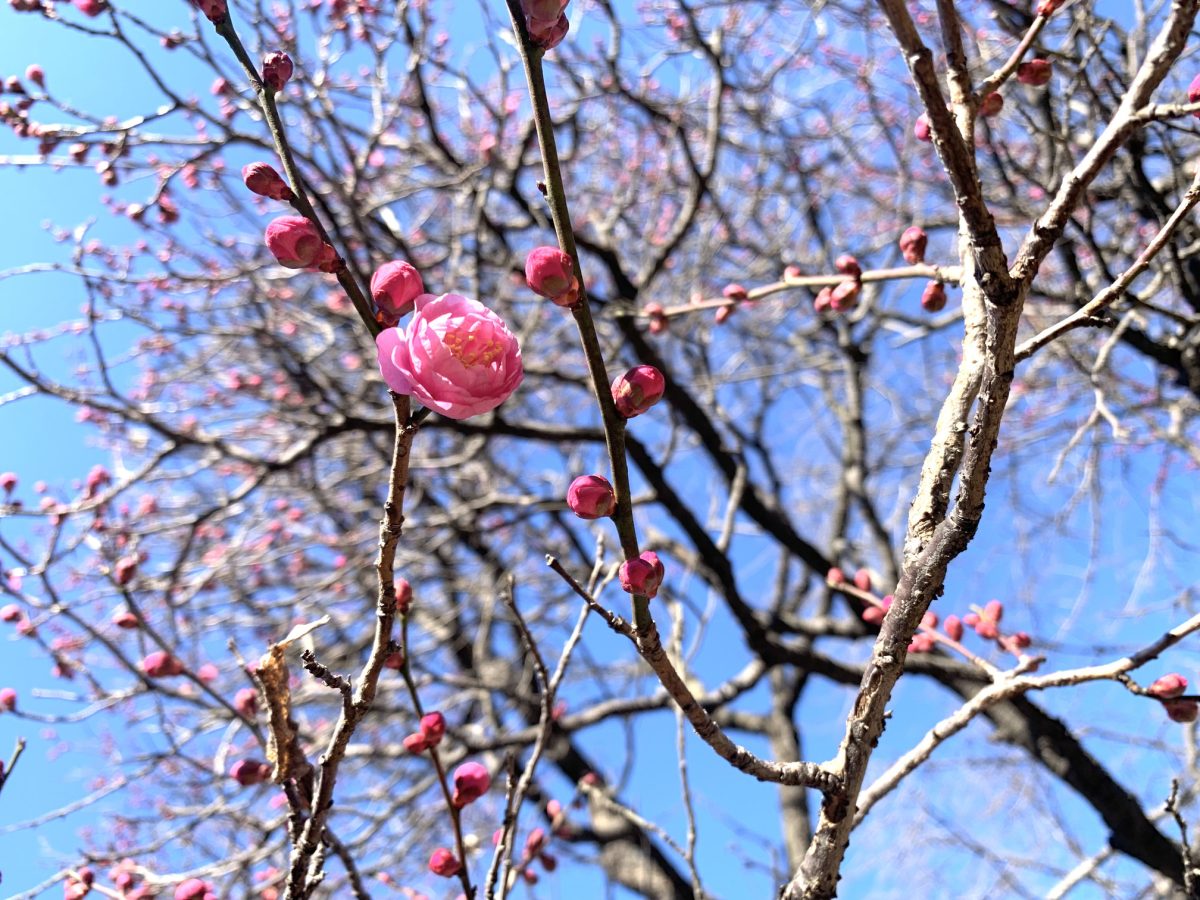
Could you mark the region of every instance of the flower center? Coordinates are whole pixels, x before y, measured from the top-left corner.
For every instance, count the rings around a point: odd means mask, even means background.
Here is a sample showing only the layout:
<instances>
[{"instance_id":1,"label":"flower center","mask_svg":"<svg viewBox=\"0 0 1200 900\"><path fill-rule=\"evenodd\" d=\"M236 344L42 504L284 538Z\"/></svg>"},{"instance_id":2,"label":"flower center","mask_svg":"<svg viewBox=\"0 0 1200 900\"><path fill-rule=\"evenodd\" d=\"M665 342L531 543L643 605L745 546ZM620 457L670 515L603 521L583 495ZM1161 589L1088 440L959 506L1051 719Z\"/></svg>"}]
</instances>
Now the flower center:
<instances>
[{"instance_id":1,"label":"flower center","mask_svg":"<svg viewBox=\"0 0 1200 900\"><path fill-rule=\"evenodd\" d=\"M502 343L490 337L483 337L473 332L468 328L460 328L446 333L442 338L444 344L458 361L467 367L485 366L491 363L505 351Z\"/></svg>"}]
</instances>

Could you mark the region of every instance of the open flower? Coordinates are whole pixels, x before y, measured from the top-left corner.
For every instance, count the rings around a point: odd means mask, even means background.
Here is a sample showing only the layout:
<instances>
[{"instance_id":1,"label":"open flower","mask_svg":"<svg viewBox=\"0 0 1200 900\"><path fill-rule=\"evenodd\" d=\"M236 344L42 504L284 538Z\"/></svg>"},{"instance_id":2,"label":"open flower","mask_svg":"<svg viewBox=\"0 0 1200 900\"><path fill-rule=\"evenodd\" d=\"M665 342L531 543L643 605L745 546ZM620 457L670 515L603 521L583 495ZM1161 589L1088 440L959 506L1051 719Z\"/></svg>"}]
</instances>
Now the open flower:
<instances>
[{"instance_id":1,"label":"open flower","mask_svg":"<svg viewBox=\"0 0 1200 900\"><path fill-rule=\"evenodd\" d=\"M381 372L390 389L399 394L414 396L425 405L452 419L463 419L495 409L513 393L523 379L521 355L517 340L497 315L477 301L456 294L423 295L416 298L414 314L407 327L387 328L376 337Z\"/></svg>"}]
</instances>

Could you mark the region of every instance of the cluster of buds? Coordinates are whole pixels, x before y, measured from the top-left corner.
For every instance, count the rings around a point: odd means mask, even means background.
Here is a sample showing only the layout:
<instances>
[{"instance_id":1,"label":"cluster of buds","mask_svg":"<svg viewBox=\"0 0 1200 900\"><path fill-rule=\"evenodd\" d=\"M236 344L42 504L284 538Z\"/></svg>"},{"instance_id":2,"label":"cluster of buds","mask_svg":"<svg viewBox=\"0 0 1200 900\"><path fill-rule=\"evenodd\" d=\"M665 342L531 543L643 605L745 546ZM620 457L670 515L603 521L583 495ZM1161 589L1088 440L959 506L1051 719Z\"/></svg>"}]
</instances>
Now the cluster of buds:
<instances>
[{"instance_id":1,"label":"cluster of buds","mask_svg":"<svg viewBox=\"0 0 1200 900\"><path fill-rule=\"evenodd\" d=\"M1187 689L1188 683L1187 679L1177 673L1171 673L1155 680L1147 690L1147 694L1160 699L1169 718L1174 722L1189 723L1196 721L1200 712L1200 704L1197 700L1183 697Z\"/></svg>"},{"instance_id":2,"label":"cluster of buds","mask_svg":"<svg viewBox=\"0 0 1200 900\"><path fill-rule=\"evenodd\" d=\"M436 711L425 715L421 718L418 731L408 735L403 740L404 747L410 752L418 754L438 746L445 734L446 726L442 713Z\"/></svg>"},{"instance_id":3,"label":"cluster of buds","mask_svg":"<svg viewBox=\"0 0 1200 900\"><path fill-rule=\"evenodd\" d=\"M561 42L569 30L569 23L564 11L569 0L521 0L521 9L525 16L525 26L531 40L544 51L551 49Z\"/></svg>"},{"instance_id":4,"label":"cluster of buds","mask_svg":"<svg viewBox=\"0 0 1200 900\"><path fill-rule=\"evenodd\" d=\"M174 893L174 900L218 900L218 896L210 884L198 878L190 878L178 885Z\"/></svg>"},{"instance_id":5,"label":"cluster of buds","mask_svg":"<svg viewBox=\"0 0 1200 900\"><path fill-rule=\"evenodd\" d=\"M542 827L535 827L528 833L516 870L528 885L536 885L540 879L533 867L539 861L547 872L553 872L557 867L557 859L546 850L550 837ZM503 829L497 829L493 835L493 844L499 844L503 834ZM561 810L561 804L551 799L547 806L548 815L551 805Z\"/></svg>"},{"instance_id":6,"label":"cluster of buds","mask_svg":"<svg viewBox=\"0 0 1200 900\"><path fill-rule=\"evenodd\" d=\"M649 318L649 330L651 334L660 334L666 332L669 327L669 322L662 304L656 302L652 302L645 305L642 310L643 314Z\"/></svg>"},{"instance_id":7,"label":"cluster of buds","mask_svg":"<svg viewBox=\"0 0 1200 900\"><path fill-rule=\"evenodd\" d=\"M657 554L652 551L644 551L636 558L627 560L622 563L619 570L619 581L624 591L633 594L642 595L651 600L655 597L665 575L665 569Z\"/></svg>"},{"instance_id":8,"label":"cluster of buds","mask_svg":"<svg viewBox=\"0 0 1200 900\"><path fill-rule=\"evenodd\" d=\"M549 246L542 246L536 248L528 254L525 266L525 275L528 286L536 293L551 300L554 304L566 308L573 308L580 300L580 285L574 271L573 259L557 247Z\"/></svg>"},{"instance_id":9,"label":"cluster of buds","mask_svg":"<svg viewBox=\"0 0 1200 900\"><path fill-rule=\"evenodd\" d=\"M862 289L861 277L862 270L857 258L850 254L841 254L835 261L835 267L839 272L848 277L836 286L821 288L814 301L814 310L819 313L828 311L841 312L850 310L857 305Z\"/></svg>"},{"instance_id":10,"label":"cluster of buds","mask_svg":"<svg viewBox=\"0 0 1200 900\"><path fill-rule=\"evenodd\" d=\"M89 894L95 879L95 873L91 868L84 866L69 875L63 885L63 894L64 900L80 900Z\"/></svg>"}]
</instances>

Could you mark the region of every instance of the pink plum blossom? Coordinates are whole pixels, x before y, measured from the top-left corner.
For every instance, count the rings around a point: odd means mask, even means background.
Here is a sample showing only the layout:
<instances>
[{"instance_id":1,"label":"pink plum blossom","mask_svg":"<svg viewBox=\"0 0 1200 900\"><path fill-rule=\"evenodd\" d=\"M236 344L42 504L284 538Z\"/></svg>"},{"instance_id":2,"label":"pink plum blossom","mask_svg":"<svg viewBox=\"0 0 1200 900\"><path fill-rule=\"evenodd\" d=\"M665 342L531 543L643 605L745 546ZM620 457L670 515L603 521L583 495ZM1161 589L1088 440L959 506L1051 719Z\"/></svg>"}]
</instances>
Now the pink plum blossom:
<instances>
[{"instance_id":1,"label":"pink plum blossom","mask_svg":"<svg viewBox=\"0 0 1200 900\"><path fill-rule=\"evenodd\" d=\"M521 353L516 339L499 316L477 301L455 294L432 295L426 293L415 300L415 310L407 328L396 327L385 329L376 338L381 372L389 388L398 394L411 395L427 406L452 419L463 419L495 409L516 390L523 378Z\"/></svg>"}]
</instances>

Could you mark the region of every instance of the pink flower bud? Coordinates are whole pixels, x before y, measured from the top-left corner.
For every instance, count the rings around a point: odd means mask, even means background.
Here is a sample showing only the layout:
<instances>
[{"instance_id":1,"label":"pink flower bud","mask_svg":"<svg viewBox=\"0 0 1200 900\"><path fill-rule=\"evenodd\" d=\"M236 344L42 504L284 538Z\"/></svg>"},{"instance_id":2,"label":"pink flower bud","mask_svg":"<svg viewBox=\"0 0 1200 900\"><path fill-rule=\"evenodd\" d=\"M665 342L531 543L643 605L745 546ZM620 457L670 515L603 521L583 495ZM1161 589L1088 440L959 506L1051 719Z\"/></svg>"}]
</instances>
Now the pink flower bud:
<instances>
[{"instance_id":1,"label":"pink flower bud","mask_svg":"<svg viewBox=\"0 0 1200 900\"><path fill-rule=\"evenodd\" d=\"M652 551L644 551L636 558L623 562L619 571L619 580L623 589L628 593L644 595L651 600L655 597L665 575L665 569L657 554Z\"/></svg>"},{"instance_id":2,"label":"pink flower bud","mask_svg":"<svg viewBox=\"0 0 1200 900\"><path fill-rule=\"evenodd\" d=\"M525 266L525 274L528 285L535 293L548 298L557 305L567 308L575 306L579 299L579 283L574 273L573 262L570 256L554 246L542 246L536 248L528 254Z\"/></svg>"},{"instance_id":3,"label":"pink flower bud","mask_svg":"<svg viewBox=\"0 0 1200 900\"><path fill-rule=\"evenodd\" d=\"M264 58L262 72L262 80L267 89L273 92L281 92L291 78L294 70L293 63L288 54L281 52L274 52Z\"/></svg>"},{"instance_id":4,"label":"pink flower bud","mask_svg":"<svg viewBox=\"0 0 1200 900\"><path fill-rule=\"evenodd\" d=\"M446 726L443 714L438 711L426 714L421 718L419 726L420 732L430 747L435 747L440 743L445 734Z\"/></svg>"},{"instance_id":5,"label":"pink flower bud","mask_svg":"<svg viewBox=\"0 0 1200 900\"><path fill-rule=\"evenodd\" d=\"M847 280L833 288L830 298L830 305L833 310L839 312L851 309L856 305L861 291L861 283L857 280Z\"/></svg>"},{"instance_id":6,"label":"pink flower bud","mask_svg":"<svg viewBox=\"0 0 1200 900\"><path fill-rule=\"evenodd\" d=\"M923 290L920 302L923 309L928 312L934 313L940 311L945 307L947 300L946 292L942 283L937 281L929 281Z\"/></svg>"},{"instance_id":7,"label":"pink flower bud","mask_svg":"<svg viewBox=\"0 0 1200 900\"><path fill-rule=\"evenodd\" d=\"M1031 637L1027 632L1019 631L1010 636L1009 641L1012 647L1018 650L1026 649L1031 645L1032 641Z\"/></svg>"},{"instance_id":8,"label":"pink flower bud","mask_svg":"<svg viewBox=\"0 0 1200 900\"><path fill-rule=\"evenodd\" d=\"M418 732L407 735L402 741L402 744L408 752L415 754L420 754L429 749L429 744L425 736Z\"/></svg>"},{"instance_id":9,"label":"pink flower bud","mask_svg":"<svg viewBox=\"0 0 1200 900\"><path fill-rule=\"evenodd\" d=\"M335 255L332 247L324 242L313 223L303 216L283 216L275 219L266 227L265 240L268 248L280 264L288 268L316 268Z\"/></svg>"},{"instance_id":10,"label":"pink flower bud","mask_svg":"<svg viewBox=\"0 0 1200 900\"><path fill-rule=\"evenodd\" d=\"M468 762L458 767L453 774L453 780L454 790L452 802L455 807L460 808L467 806L484 795L490 787L491 782L489 773L483 765L475 762Z\"/></svg>"},{"instance_id":11,"label":"pink flower bud","mask_svg":"<svg viewBox=\"0 0 1200 900\"><path fill-rule=\"evenodd\" d=\"M406 578L395 579L396 606L397 611L406 615L411 606L413 598L413 590L410 582Z\"/></svg>"},{"instance_id":12,"label":"pink flower bud","mask_svg":"<svg viewBox=\"0 0 1200 900\"><path fill-rule=\"evenodd\" d=\"M849 275L856 279L861 277L862 272L861 267L856 257L850 254L840 254L835 261L835 268L840 272L844 274Z\"/></svg>"},{"instance_id":13,"label":"pink flower bud","mask_svg":"<svg viewBox=\"0 0 1200 900\"><path fill-rule=\"evenodd\" d=\"M902 234L899 240L899 244L904 260L910 264L916 264L924 261L928 238L927 234L921 227L913 225L907 228Z\"/></svg>"},{"instance_id":14,"label":"pink flower bud","mask_svg":"<svg viewBox=\"0 0 1200 900\"><path fill-rule=\"evenodd\" d=\"M1172 699L1185 693L1188 685L1187 679L1177 673L1170 673L1159 678L1152 683L1147 690L1147 694L1163 699Z\"/></svg>"},{"instance_id":15,"label":"pink flower bud","mask_svg":"<svg viewBox=\"0 0 1200 900\"><path fill-rule=\"evenodd\" d=\"M129 584L136 576L138 568L139 559L136 554L127 554L115 563L113 569L113 575L118 585L125 586Z\"/></svg>"},{"instance_id":16,"label":"pink flower bud","mask_svg":"<svg viewBox=\"0 0 1200 900\"><path fill-rule=\"evenodd\" d=\"M984 615L994 622L999 623L1003 616L1003 605L1001 601L994 599L984 605Z\"/></svg>"},{"instance_id":17,"label":"pink flower bud","mask_svg":"<svg viewBox=\"0 0 1200 900\"><path fill-rule=\"evenodd\" d=\"M840 585L845 583L846 579L843 570L838 567L831 567L826 574L826 583L833 585Z\"/></svg>"},{"instance_id":18,"label":"pink flower bud","mask_svg":"<svg viewBox=\"0 0 1200 900\"><path fill-rule=\"evenodd\" d=\"M1163 704L1169 718L1176 722L1189 723L1196 721L1200 708L1200 704L1195 700L1166 700Z\"/></svg>"},{"instance_id":19,"label":"pink flower bud","mask_svg":"<svg viewBox=\"0 0 1200 900\"><path fill-rule=\"evenodd\" d=\"M984 117L990 117L994 116L1000 112L1003 106L1003 98L1001 94L997 92L991 92L981 100L979 107L979 114Z\"/></svg>"},{"instance_id":20,"label":"pink flower bud","mask_svg":"<svg viewBox=\"0 0 1200 900\"><path fill-rule=\"evenodd\" d=\"M870 591L872 586L872 580L868 570L861 568L854 573L853 582L855 587L862 591Z\"/></svg>"},{"instance_id":21,"label":"pink flower bud","mask_svg":"<svg viewBox=\"0 0 1200 900\"><path fill-rule=\"evenodd\" d=\"M928 143L932 141L932 135L930 121L926 113L921 113L914 122L913 133L917 140Z\"/></svg>"},{"instance_id":22,"label":"pink flower bud","mask_svg":"<svg viewBox=\"0 0 1200 900\"><path fill-rule=\"evenodd\" d=\"M1200 102L1200 75L1198 75L1192 80L1188 90L1188 99L1189 103L1195 103ZM1192 114L1195 117L1200 118L1200 111Z\"/></svg>"},{"instance_id":23,"label":"pink flower bud","mask_svg":"<svg viewBox=\"0 0 1200 900\"><path fill-rule=\"evenodd\" d=\"M429 869L433 874L448 878L456 875L462 870L462 864L450 850L443 848L438 848L431 855L428 865Z\"/></svg>"},{"instance_id":24,"label":"pink flower bud","mask_svg":"<svg viewBox=\"0 0 1200 900\"><path fill-rule=\"evenodd\" d=\"M113 614L111 621L114 626L126 630L130 630L139 628L141 623L137 616L130 610L119 610Z\"/></svg>"},{"instance_id":25,"label":"pink flower bud","mask_svg":"<svg viewBox=\"0 0 1200 900\"><path fill-rule=\"evenodd\" d=\"M0 489L4 490L6 493L10 493L14 490L18 483L18 477L13 471L0 473Z\"/></svg>"},{"instance_id":26,"label":"pink flower bud","mask_svg":"<svg viewBox=\"0 0 1200 900\"><path fill-rule=\"evenodd\" d=\"M0 712L10 712L15 711L17 703L17 693L15 689L9 687L0 689Z\"/></svg>"},{"instance_id":27,"label":"pink flower bud","mask_svg":"<svg viewBox=\"0 0 1200 900\"><path fill-rule=\"evenodd\" d=\"M1017 71L1017 78L1020 83L1037 87L1043 86L1051 80L1053 72L1053 66L1049 60L1042 58L1034 58L1019 65Z\"/></svg>"},{"instance_id":28,"label":"pink flower bud","mask_svg":"<svg viewBox=\"0 0 1200 900\"><path fill-rule=\"evenodd\" d=\"M253 718L257 712L258 702L258 695L256 689L248 687L240 689L236 692L233 704L235 709L242 715L247 718Z\"/></svg>"},{"instance_id":29,"label":"pink flower bud","mask_svg":"<svg viewBox=\"0 0 1200 900\"><path fill-rule=\"evenodd\" d=\"M964 631L963 622L955 615L949 615L945 620L943 624L943 628L948 637L957 642L962 640Z\"/></svg>"},{"instance_id":30,"label":"pink flower bud","mask_svg":"<svg viewBox=\"0 0 1200 900\"><path fill-rule=\"evenodd\" d=\"M154 651L144 657L141 663L141 668L144 674L149 677L168 677L181 675L185 670L183 663L165 651Z\"/></svg>"},{"instance_id":31,"label":"pink flower bud","mask_svg":"<svg viewBox=\"0 0 1200 900\"><path fill-rule=\"evenodd\" d=\"M250 759L236 761L231 767L229 771L230 776L242 786L252 786L263 783L271 777L272 771L271 766L264 762L257 760Z\"/></svg>"},{"instance_id":32,"label":"pink flower bud","mask_svg":"<svg viewBox=\"0 0 1200 900\"><path fill-rule=\"evenodd\" d=\"M665 390L665 380L661 372L653 366L639 364L616 378L611 385L612 396L618 412L621 416L627 419L643 414L660 400Z\"/></svg>"},{"instance_id":33,"label":"pink flower bud","mask_svg":"<svg viewBox=\"0 0 1200 900\"><path fill-rule=\"evenodd\" d=\"M225 19L228 13L227 6L227 0L192 0L193 4L212 22L215 24L219 23Z\"/></svg>"},{"instance_id":34,"label":"pink flower bud","mask_svg":"<svg viewBox=\"0 0 1200 900\"><path fill-rule=\"evenodd\" d=\"M732 305L717 308L714 318L716 325L723 325L735 312L736 306Z\"/></svg>"},{"instance_id":35,"label":"pink flower bud","mask_svg":"<svg viewBox=\"0 0 1200 900\"><path fill-rule=\"evenodd\" d=\"M91 17L97 16L104 12L108 7L107 0L73 0L73 5L81 12Z\"/></svg>"},{"instance_id":36,"label":"pink flower bud","mask_svg":"<svg viewBox=\"0 0 1200 900\"><path fill-rule=\"evenodd\" d=\"M1040 0L1036 8L1036 15L1041 16L1049 16L1059 9L1066 0Z\"/></svg>"},{"instance_id":37,"label":"pink flower bud","mask_svg":"<svg viewBox=\"0 0 1200 900\"><path fill-rule=\"evenodd\" d=\"M26 68L25 76L29 81L43 88L45 75L43 68L36 64L31 64Z\"/></svg>"},{"instance_id":38,"label":"pink flower bud","mask_svg":"<svg viewBox=\"0 0 1200 900\"><path fill-rule=\"evenodd\" d=\"M803 273L799 266L793 265L788 265L784 271L784 280L795 280L803 277Z\"/></svg>"},{"instance_id":39,"label":"pink flower bud","mask_svg":"<svg viewBox=\"0 0 1200 900\"><path fill-rule=\"evenodd\" d=\"M528 835L526 841L524 851L527 856L531 857L539 853L546 843L547 837L546 832L540 827L535 827Z\"/></svg>"},{"instance_id":40,"label":"pink flower bud","mask_svg":"<svg viewBox=\"0 0 1200 900\"><path fill-rule=\"evenodd\" d=\"M247 188L252 192L260 196L282 201L291 201L295 196L280 174L270 165L261 161L248 164L242 169L242 177Z\"/></svg>"},{"instance_id":41,"label":"pink flower bud","mask_svg":"<svg viewBox=\"0 0 1200 900\"><path fill-rule=\"evenodd\" d=\"M546 814L552 821L558 818L564 811L561 802L556 799L550 799L546 805Z\"/></svg>"},{"instance_id":42,"label":"pink flower bud","mask_svg":"<svg viewBox=\"0 0 1200 900\"><path fill-rule=\"evenodd\" d=\"M567 493L567 505L575 515L583 519L595 519L611 516L616 508L616 497L612 486L608 480L599 475L592 474L578 477L572 481Z\"/></svg>"},{"instance_id":43,"label":"pink flower bud","mask_svg":"<svg viewBox=\"0 0 1200 900\"><path fill-rule=\"evenodd\" d=\"M0 620L7 622L14 622L19 621L22 617L22 613L20 607L14 603L9 603L0 609Z\"/></svg>"},{"instance_id":44,"label":"pink flower bud","mask_svg":"<svg viewBox=\"0 0 1200 900\"><path fill-rule=\"evenodd\" d=\"M645 305L643 309L643 314L649 317L649 330L651 334L659 334L668 330L669 326L668 318L666 317L664 307L659 303L653 302Z\"/></svg>"},{"instance_id":45,"label":"pink flower bud","mask_svg":"<svg viewBox=\"0 0 1200 900\"><path fill-rule=\"evenodd\" d=\"M725 286L722 291L722 294L725 298L736 301L744 301L748 299L748 293L745 287L740 284L732 283Z\"/></svg>"},{"instance_id":46,"label":"pink flower bud","mask_svg":"<svg viewBox=\"0 0 1200 900\"><path fill-rule=\"evenodd\" d=\"M203 663L196 671L196 675L199 680L207 684L216 680L219 676L219 670L213 663Z\"/></svg>"},{"instance_id":47,"label":"pink flower bud","mask_svg":"<svg viewBox=\"0 0 1200 900\"><path fill-rule=\"evenodd\" d=\"M520 5L522 11L527 17L542 20L553 20L563 13L567 5L566 0L521 0Z\"/></svg>"},{"instance_id":48,"label":"pink flower bud","mask_svg":"<svg viewBox=\"0 0 1200 900\"><path fill-rule=\"evenodd\" d=\"M383 664L383 668L395 671L400 671L404 668L405 659L404 654L398 650L390 653L385 659Z\"/></svg>"},{"instance_id":49,"label":"pink flower bud","mask_svg":"<svg viewBox=\"0 0 1200 900\"><path fill-rule=\"evenodd\" d=\"M217 895L211 886L206 882L197 878L192 878L186 880L177 886L174 895L174 900L217 900Z\"/></svg>"},{"instance_id":50,"label":"pink flower bud","mask_svg":"<svg viewBox=\"0 0 1200 900\"><path fill-rule=\"evenodd\" d=\"M880 607L873 605L867 605L863 610L861 616L864 622L874 625L881 624L887 612Z\"/></svg>"},{"instance_id":51,"label":"pink flower bud","mask_svg":"<svg viewBox=\"0 0 1200 900\"><path fill-rule=\"evenodd\" d=\"M551 20L527 18L527 26L531 39L544 50L547 51L558 45L566 35L569 29L569 21L565 15L560 15L555 19Z\"/></svg>"},{"instance_id":52,"label":"pink flower bud","mask_svg":"<svg viewBox=\"0 0 1200 900\"><path fill-rule=\"evenodd\" d=\"M416 298L426 292L419 272L409 263L400 259L383 264L373 275L370 284L372 297L378 309L387 315L397 319L411 312Z\"/></svg>"},{"instance_id":53,"label":"pink flower bud","mask_svg":"<svg viewBox=\"0 0 1200 900\"><path fill-rule=\"evenodd\" d=\"M543 851L543 852L539 854L539 860L547 872L554 872L557 867L557 858L548 852Z\"/></svg>"},{"instance_id":54,"label":"pink flower bud","mask_svg":"<svg viewBox=\"0 0 1200 900\"><path fill-rule=\"evenodd\" d=\"M824 287L819 291L814 300L813 306L815 312L822 313L831 309L832 301L832 287Z\"/></svg>"},{"instance_id":55,"label":"pink flower bud","mask_svg":"<svg viewBox=\"0 0 1200 900\"><path fill-rule=\"evenodd\" d=\"M920 627L924 629L936 629L938 622L938 618L937 614L931 611L927 611L923 616L920 623Z\"/></svg>"},{"instance_id":56,"label":"pink flower bud","mask_svg":"<svg viewBox=\"0 0 1200 900\"><path fill-rule=\"evenodd\" d=\"M908 647L908 653L913 654L925 653L930 652L934 649L936 642L930 634L926 633L920 633L914 636Z\"/></svg>"}]
</instances>

